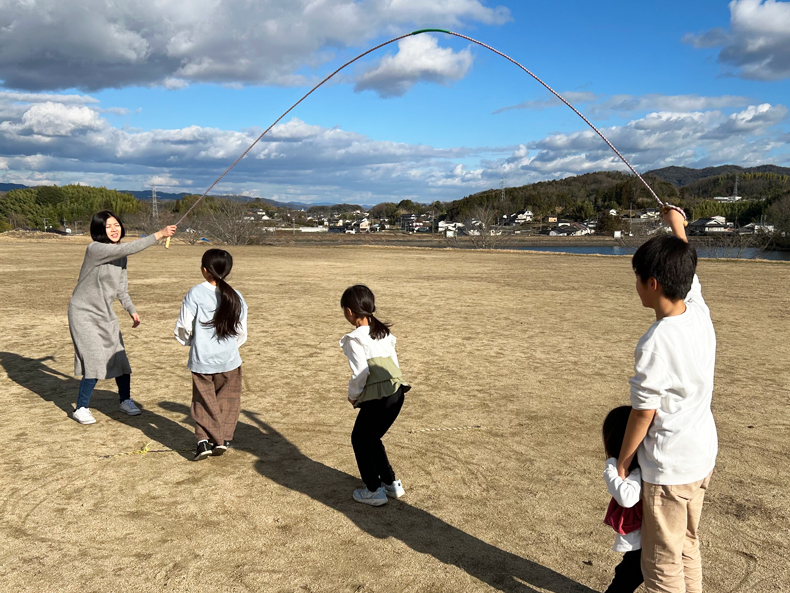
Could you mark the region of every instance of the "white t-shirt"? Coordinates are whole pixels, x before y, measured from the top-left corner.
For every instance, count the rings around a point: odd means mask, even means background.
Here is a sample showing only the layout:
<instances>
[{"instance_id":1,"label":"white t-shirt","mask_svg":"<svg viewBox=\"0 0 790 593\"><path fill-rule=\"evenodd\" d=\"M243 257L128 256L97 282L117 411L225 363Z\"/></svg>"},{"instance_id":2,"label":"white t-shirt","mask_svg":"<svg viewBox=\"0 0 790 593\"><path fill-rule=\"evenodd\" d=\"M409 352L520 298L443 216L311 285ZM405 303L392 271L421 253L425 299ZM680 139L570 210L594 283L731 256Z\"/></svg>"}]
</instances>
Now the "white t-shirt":
<instances>
[{"instance_id":1,"label":"white t-shirt","mask_svg":"<svg viewBox=\"0 0 790 593\"><path fill-rule=\"evenodd\" d=\"M397 366L399 366L397 355L395 351L396 337L390 333L382 339L374 340L370 335L370 326L360 326L353 331L343 336L339 343L348 358L350 367L352 371L352 377L349 382L348 398L355 401L364 390L368 376L370 372L368 360L372 358L383 357L391 357Z\"/></svg>"},{"instance_id":2,"label":"white t-shirt","mask_svg":"<svg viewBox=\"0 0 790 593\"><path fill-rule=\"evenodd\" d=\"M643 480L651 484L670 485L688 484L705 478L713 470L718 450L717 432L711 409L714 375L716 339L708 308L702 296L699 280L695 274L691 288L685 300L686 310L683 314L664 318L655 322L639 341L635 351L635 375L630 379L632 408L639 410L656 410L656 414L645 438L638 448L638 458Z\"/></svg>"}]
</instances>

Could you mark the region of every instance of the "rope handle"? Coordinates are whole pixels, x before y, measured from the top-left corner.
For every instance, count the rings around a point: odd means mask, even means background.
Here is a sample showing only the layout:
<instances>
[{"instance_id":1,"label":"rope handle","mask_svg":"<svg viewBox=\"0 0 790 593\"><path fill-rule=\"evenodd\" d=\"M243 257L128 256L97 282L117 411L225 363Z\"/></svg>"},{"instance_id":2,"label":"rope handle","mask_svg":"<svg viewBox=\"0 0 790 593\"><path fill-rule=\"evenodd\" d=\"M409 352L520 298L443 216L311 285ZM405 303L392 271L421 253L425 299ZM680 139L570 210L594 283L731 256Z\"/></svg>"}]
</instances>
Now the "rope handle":
<instances>
[{"instance_id":1,"label":"rope handle","mask_svg":"<svg viewBox=\"0 0 790 593\"><path fill-rule=\"evenodd\" d=\"M679 212L683 217L683 226L686 227L688 226L688 221L687 216L685 212L682 208L664 202L660 210L663 215L671 210Z\"/></svg>"}]
</instances>

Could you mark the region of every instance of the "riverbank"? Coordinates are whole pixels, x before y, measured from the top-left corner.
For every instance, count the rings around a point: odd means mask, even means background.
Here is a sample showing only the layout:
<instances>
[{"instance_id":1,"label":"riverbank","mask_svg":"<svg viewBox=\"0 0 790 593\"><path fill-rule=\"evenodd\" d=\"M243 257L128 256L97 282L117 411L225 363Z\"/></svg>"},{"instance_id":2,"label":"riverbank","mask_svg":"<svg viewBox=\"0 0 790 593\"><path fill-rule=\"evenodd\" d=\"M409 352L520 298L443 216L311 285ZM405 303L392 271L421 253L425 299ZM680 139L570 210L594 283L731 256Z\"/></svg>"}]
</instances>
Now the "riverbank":
<instances>
[{"instance_id":1,"label":"riverbank","mask_svg":"<svg viewBox=\"0 0 790 593\"><path fill-rule=\"evenodd\" d=\"M441 235L425 233L407 233L389 231L380 233L350 234L323 233L317 234L293 233L289 231L280 231L264 235L260 240L260 245L288 247L409 247L433 249L463 249L474 250L475 246L472 237L461 237L457 239L448 239ZM631 256L640 242L639 238L633 237L625 240L604 236L558 237L531 234L527 235L514 235L498 238L494 246L495 250L529 250L558 253ZM702 238L691 237L691 241L701 258L728 259L754 259L776 261L790 261L790 251L782 250L763 251L752 247L718 245L707 242ZM41 242L67 244L88 244L91 240L89 235L62 235L37 231L9 231L0 234L0 242ZM180 232L172 240L173 245L190 244L191 236ZM129 231L127 241L140 236L139 232ZM212 245L210 241L197 241L201 245Z\"/></svg>"},{"instance_id":2,"label":"riverbank","mask_svg":"<svg viewBox=\"0 0 790 593\"><path fill-rule=\"evenodd\" d=\"M261 242L266 245L321 246L355 245L428 247L433 248L475 248L470 237L460 237L457 242L453 239L449 240L442 235L426 233L416 233L389 232L357 234L322 233L318 234L293 233L286 230L264 235ZM514 235L502 238L495 247L505 249L517 249L527 247L555 246L572 247L595 246L615 246L621 244L612 237L595 236L575 237L551 237L544 235ZM41 242L88 243L92 240L89 235L62 235L37 231L8 231L0 234L0 241ZM172 243L189 243L184 233L179 233L173 238ZM130 230L127 234L127 240L140 234Z\"/></svg>"}]
</instances>

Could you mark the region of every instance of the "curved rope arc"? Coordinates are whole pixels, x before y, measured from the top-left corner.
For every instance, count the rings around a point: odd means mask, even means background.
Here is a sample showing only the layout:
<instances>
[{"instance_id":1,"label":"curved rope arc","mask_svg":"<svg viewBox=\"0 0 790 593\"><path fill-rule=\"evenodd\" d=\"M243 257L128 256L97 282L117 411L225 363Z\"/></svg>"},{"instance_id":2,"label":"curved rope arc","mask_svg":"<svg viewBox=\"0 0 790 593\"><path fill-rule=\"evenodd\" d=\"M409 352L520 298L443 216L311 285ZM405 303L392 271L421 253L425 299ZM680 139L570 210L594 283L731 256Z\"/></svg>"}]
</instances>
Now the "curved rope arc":
<instances>
[{"instance_id":1,"label":"curved rope arc","mask_svg":"<svg viewBox=\"0 0 790 593\"><path fill-rule=\"evenodd\" d=\"M456 32L440 29L422 29L395 37L371 48L345 63L323 79L297 101L256 138L250 146L211 184L179 220L174 224L178 226L200 202L252 149L268 132L288 114L315 91L343 69L371 53L383 47L408 37L426 33L442 33L461 38L485 48L509 61L527 73L572 110L577 115L597 134L626 165L630 170L643 184L660 205L664 207L664 204L649 185L627 160L605 136L605 135L568 101L536 75L510 56L486 44L475 39Z\"/></svg>"}]
</instances>

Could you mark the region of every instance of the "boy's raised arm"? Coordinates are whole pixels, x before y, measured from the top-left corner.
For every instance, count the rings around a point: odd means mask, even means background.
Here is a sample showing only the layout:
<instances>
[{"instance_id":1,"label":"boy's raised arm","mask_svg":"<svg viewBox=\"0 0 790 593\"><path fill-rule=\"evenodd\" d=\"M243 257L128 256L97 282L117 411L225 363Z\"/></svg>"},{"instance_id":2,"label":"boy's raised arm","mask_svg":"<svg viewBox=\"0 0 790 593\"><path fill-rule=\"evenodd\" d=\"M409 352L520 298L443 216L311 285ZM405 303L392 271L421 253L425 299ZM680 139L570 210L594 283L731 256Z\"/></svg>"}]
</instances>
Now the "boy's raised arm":
<instances>
[{"instance_id":1,"label":"boy's raised arm","mask_svg":"<svg viewBox=\"0 0 790 593\"><path fill-rule=\"evenodd\" d=\"M685 218L675 207L665 206L661 209L663 221L669 225L675 237L680 239L687 243L688 241L685 230Z\"/></svg>"}]
</instances>

